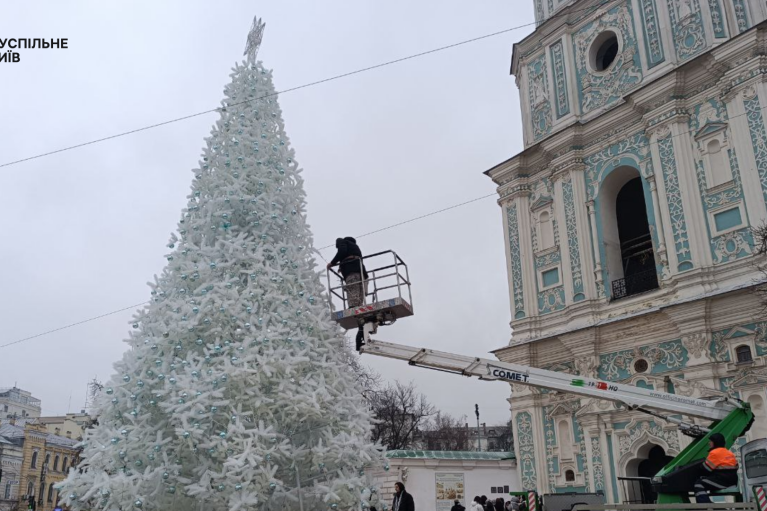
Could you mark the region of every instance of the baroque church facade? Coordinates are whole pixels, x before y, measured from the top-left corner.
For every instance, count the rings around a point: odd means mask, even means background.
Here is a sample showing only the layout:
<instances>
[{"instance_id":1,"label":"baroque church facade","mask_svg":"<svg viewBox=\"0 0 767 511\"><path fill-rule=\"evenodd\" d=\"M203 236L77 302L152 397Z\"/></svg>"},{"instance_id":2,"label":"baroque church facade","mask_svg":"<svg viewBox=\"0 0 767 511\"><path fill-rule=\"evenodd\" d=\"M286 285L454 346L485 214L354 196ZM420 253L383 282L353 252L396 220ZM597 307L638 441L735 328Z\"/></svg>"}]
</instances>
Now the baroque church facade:
<instances>
[{"instance_id":1,"label":"baroque church facade","mask_svg":"<svg viewBox=\"0 0 767 511\"><path fill-rule=\"evenodd\" d=\"M505 234L513 335L508 345L493 352L501 360L621 382L688 396L731 396L750 402L758 418L747 439L767 437L767 317L753 288L764 275L758 270L751 228L767 222L767 5L762 0L535 0L537 30L513 47L511 70L520 91L524 128L524 151L485 172L497 184ZM670 423L606 402L512 385L511 408L521 486L541 492L604 491L608 502L632 501L634 489L619 478L652 475L690 442Z\"/></svg>"}]
</instances>

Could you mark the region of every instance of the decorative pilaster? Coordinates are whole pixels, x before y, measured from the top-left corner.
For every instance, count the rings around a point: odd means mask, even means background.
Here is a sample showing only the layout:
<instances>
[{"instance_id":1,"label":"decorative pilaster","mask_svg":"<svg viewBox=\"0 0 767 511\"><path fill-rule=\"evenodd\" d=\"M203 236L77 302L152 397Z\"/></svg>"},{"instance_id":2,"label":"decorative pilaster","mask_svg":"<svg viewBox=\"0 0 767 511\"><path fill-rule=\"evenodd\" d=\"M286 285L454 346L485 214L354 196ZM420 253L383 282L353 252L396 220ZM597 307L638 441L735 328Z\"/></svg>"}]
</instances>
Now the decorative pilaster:
<instances>
[{"instance_id":1,"label":"decorative pilaster","mask_svg":"<svg viewBox=\"0 0 767 511\"><path fill-rule=\"evenodd\" d=\"M534 418L534 414L528 409L516 413L513 423L518 468L522 487L526 491L538 491L538 472L535 453Z\"/></svg>"},{"instance_id":2,"label":"decorative pilaster","mask_svg":"<svg viewBox=\"0 0 767 511\"><path fill-rule=\"evenodd\" d=\"M579 237L579 233L576 216L574 193L572 179L569 173L563 179L561 183L561 208L563 209L564 217L562 225L565 225L567 244L567 250L562 250L563 257L568 263L567 265L570 278L566 282L570 282L568 297L572 302L578 302L585 299L584 287L583 268L581 260Z\"/></svg>"},{"instance_id":3,"label":"decorative pilaster","mask_svg":"<svg viewBox=\"0 0 767 511\"><path fill-rule=\"evenodd\" d=\"M665 273L668 267L668 263L665 239L665 231L663 227L663 218L661 214L660 206L658 196L657 186L654 175L650 175L647 179L650 187L654 216L657 226L658 250L658 254ZM667 274L662 277L667 277Z\"/></svg>"},{"instance_id":4,"label":"decorative pilaster","mask_svg":"<svg viewBox=\"0 0 767 511\"><path fill-rule=\"evenodd\" d=\"M605 289L603 280L603 276L598 236L595 204L593 200L587 202L591 231L591 236L594 260L594 267L593 271L597 290L597 294L599 298L605 298Z\"/></svg>"},{"instance_id":5,"label":"decorative pilaster","mask_svg":"<svg viewBox=\"0 0 767 511\"><path fill-rule=\"evenodd\" d=\"M684 216L687 220L687 225L691 255L690 260L693 266L697 268L713 266L713 262L706 225L707 224L696 175L695 160L692 150L694 143L689 128L687 116L682 115L677 117L670 126L674 145L674 153L676 157L676 169L681 195L681 201L684 211Z\"/></svg>"},{"instance_id":6,"label":"decorative pilaster","mask_svg":"<svg viewBox=\"0 0 767 511\"><path fill-rule=\"evenodd\" d=\"M751 142L761 189L763 194L763 200L767 203L767 133L765 130L762 101L755 86L749 86L744 88L742 94L744 107L750 135Z\"/></svg>"},{"instance_id":7,"label":"decorative pilaster","mask_svg":"<svg viewBox=\"0 0 767 511\"><path fill-rule=\"evenodd\" d=\"M663 223L669 225L671 231L669 238L674 240L673 260L672 264L673 272L677 273L692 269L693 265L684 207L677 170L672 133L667 125L656 129L652 135L651 146L653 158L657 158L663 179L664 191L662 195L666 203L666 211L668 215L668 222Z\"/></svg>"},{"instance_id":8,"label":"decorative pilaster","mask_svg":"<svg viewBox=\"0 0 767 511\"><path fill-rule=\"evenodd\" d=\"M506 206L506 216L505 220L507 231L507 235L509 250L509 268L511 285L512 303L512 317L514 320L523 319L526 315L526 310L524 296L525 288L523 280L522 267L522 261L520 241L517 200Z\"/></svg>"},{"instance_id":9,"label":"decorative pilaster","mask_svg":"<svg viewBox=\"0 0 767 511\"><path fill-rule=\"evenodd\" d=\"M748 117L744 104L747 101L752 101L757 97L756 88L749 84L742 88L732 91L723 98L727 111L730 130L732 135L731 140L740 163L740 175L742 182L742 188L747 214L751 225L760 225L767 222L767 208L765 202L763 173L759 172L760 164L767 173L767 162L765 162L765 150L759 149L760 162L756 158L757 152L753 137L758 141L763 130L760 126L761 112L753 110L754 103L750 104L751 113Z\"/></svg>"},{"instance_id":10,"label":"decorative pilaster","mask_svg":"<svg viewBox=\"0 0 767 511\"><path fill-rule=\"evenodd\" d=\"M527 290L524 297L525 309L528 317L534 314L537 310L538 304L535 260L533 250L533 245L532 236L533 228L531 220L529 194L525 193L517 197L516 202L518 207L517 214L519 225L519 235L522 277L524 287Z\"/></svg>"},{"instance_id":11,"label":"decorative pilaster","mask_svg":"<svg viewBox=\"0 0 767 511\"><path fill-rule=\"evenodd\" d=\"M570 104L568 90L566 67L566 63L562 41L560 40L549 47L551 58L551 62L553 81L555 110L556 118L558 119L570 113Z\"/></svg>"}]
</instances>

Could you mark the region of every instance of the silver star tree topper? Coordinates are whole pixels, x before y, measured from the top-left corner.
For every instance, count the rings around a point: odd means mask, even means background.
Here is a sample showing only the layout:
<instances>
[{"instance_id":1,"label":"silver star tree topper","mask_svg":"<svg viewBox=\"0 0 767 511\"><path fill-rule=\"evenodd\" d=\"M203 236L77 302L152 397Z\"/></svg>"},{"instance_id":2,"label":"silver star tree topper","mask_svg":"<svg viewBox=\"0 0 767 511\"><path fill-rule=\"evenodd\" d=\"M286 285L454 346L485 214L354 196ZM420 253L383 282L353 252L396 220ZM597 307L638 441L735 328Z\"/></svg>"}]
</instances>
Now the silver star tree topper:
<instances>
[{"instance_id":1,"label":"silver star tree topper","mask_svg":"<svg viewBox=\"0 0 767 511\"><path fill-rule=\"evenodd\" d=\"M244 54L247 58L248 62L255 62L263 37L265 26L261 19L255 16L250 31L248 35Z\"/></svg>"}]
</instances>

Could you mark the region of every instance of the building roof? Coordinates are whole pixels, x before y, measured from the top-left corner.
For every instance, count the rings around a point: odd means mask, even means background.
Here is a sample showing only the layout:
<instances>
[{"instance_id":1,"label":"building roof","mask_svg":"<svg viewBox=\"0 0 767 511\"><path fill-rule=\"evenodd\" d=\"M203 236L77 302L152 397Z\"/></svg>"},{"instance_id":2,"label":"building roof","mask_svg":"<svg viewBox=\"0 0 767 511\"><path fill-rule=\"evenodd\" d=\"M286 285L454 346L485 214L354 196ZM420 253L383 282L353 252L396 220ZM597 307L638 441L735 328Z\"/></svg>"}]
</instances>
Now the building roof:
<instances>
[{"instance_id":1,"label":"building roof","mask_svg":"<svg viewBox=\"0 0 767 511\"><path fill-rule=\"evenodd\" d=\"M399 459L434 459L457 460L508 460L515 459L514 452L486 452L464 451L441 451L419 450L393 450L386 453L386 458Z\"/></svg>"},{"instance_id":2,"label":"building roof","mask_svg":"<svg viewBox=\"0 0 767 511\"><path fill-rule=\"evenodd\" d=\"M0 435L7 439L24 438L24 428L15 425L4 423L6 424L0 424Z\"/></svg>"},{"instance_id":3,"label":"building roof","mask_svg":"<svg viewBox=\"0 0 767 511\"><path fill-rule=\"evenodd\" d=\"M8 440L20 438L24 438L25 434L25 430L23 426L8 424L0 424L0 437L3 437ZM54 445L73 448L80 441L59 436L45 432L37 432L37 433L45 436L47 443Z\"/></svg>"}]
</instances>

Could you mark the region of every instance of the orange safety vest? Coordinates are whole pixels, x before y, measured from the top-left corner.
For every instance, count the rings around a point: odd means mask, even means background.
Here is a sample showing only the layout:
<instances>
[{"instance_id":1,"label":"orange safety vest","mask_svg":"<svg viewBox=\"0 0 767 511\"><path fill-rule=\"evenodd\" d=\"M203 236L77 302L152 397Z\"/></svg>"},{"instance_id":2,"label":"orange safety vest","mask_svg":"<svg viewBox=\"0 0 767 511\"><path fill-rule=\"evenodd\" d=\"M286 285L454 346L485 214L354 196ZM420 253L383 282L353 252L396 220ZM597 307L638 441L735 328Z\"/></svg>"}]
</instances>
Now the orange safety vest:
<instances>
[{"instance_id":1,"label":"orange safety vest","mask_svg":"<svg viewBox=\"0 0 767 511\"><path fill-rule=\"evenodd\" d=\"M719 447L721 448L715 448L710 451L705 463L705 465L708 470L730 469L737 469L737 460L734 454L729 449Z\"/></svg>"}]
</instances>

